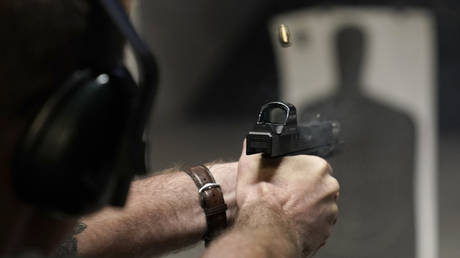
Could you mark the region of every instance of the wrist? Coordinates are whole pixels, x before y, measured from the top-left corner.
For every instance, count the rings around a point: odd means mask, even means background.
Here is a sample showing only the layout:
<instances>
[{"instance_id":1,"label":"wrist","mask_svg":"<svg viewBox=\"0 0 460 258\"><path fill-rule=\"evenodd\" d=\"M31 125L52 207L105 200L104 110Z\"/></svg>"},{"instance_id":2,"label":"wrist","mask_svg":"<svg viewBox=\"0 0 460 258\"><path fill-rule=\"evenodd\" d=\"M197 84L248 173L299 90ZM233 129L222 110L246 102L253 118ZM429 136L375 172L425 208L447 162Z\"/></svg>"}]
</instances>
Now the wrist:
<instances>
[{"instance_id":1,"label":"wrist","mask_svg":"<svg viewBox=\"0 0 460 258\"><path fill-rule=\"evenodd\" d=\"M238 162L232 162L230 163L219 163L205 164L211 172L217 184L219 184L221 187L224 199L227 206L226 216L228 225L231 226L235 220L237 212L236 197L236 182Z\"/></svg>"}]
</instances>

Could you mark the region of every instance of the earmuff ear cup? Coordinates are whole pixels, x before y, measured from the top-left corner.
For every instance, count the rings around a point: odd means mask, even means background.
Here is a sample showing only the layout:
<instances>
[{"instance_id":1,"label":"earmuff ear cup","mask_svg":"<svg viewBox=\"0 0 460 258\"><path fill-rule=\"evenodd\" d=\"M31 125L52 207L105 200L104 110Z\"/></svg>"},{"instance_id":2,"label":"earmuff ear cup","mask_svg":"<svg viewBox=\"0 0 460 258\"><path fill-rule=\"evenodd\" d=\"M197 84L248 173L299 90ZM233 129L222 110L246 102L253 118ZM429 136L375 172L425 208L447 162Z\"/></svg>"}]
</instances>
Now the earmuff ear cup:
<instances>
[{"instance_id":1,"label":"earmuff ear cup","mask_svg":"<svg viewBox=\"0 0 460 258\"><path fill-rule=\"evenodd\" d=\"M19 198L25 201L50 212L62 213L72 215L81 215L92 211L107 203L113 197L111 192L117 183L118 175L114 175L114 166L130 113L133 103L135 91L135 85L128 72L123 68L121 74L105 74L95 75L88 71L75 73L56 93L49 98L31 124L18 148L13 164L13 184Z\"/></svg>"}]
</instances>

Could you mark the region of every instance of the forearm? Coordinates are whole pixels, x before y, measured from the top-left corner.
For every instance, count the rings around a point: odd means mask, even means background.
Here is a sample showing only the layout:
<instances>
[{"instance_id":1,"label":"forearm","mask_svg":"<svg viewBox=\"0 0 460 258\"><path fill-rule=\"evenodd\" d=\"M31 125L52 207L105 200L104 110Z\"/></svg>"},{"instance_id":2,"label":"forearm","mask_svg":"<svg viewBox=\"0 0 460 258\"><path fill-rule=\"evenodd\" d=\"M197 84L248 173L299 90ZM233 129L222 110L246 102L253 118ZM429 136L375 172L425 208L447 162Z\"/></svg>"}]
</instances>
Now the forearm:
<instances>
[{"instance_id":1,"label":"forearm","mask_svg":"<svg viewBox=\"0 0 460 258\"><path fill-rule=\"evenodd\" d=\"M222 236L214 241L204 254L204 258L219 257L225 258L236 257L258 258L279 257L301 257L301 252L296 234L292 229L289 223L276 209L272 209L264 205L255 204L244 208L240 212L234 226Z\"/></svg>"},{"instance_id":2,"label":"forearm","mask_svg":"<svg viewBox=\"0 0 460 258\"><path fill-rule=\"evenodd\" d=\"M82 220L88 226L85 231L77 236L78 244L79 255L113 257L154 256L193 244L200 241L206 230L206 221L204 213L200 206L196 187L191 178L183 172L171 172L133 182L126 206L123 210L108 209ZM221 185L225 200L229 208L227 215L231 221L236 210L235 197L236 163L221 164L211 165L210 169L216 180Z\"/></svg>"}]
</instances>

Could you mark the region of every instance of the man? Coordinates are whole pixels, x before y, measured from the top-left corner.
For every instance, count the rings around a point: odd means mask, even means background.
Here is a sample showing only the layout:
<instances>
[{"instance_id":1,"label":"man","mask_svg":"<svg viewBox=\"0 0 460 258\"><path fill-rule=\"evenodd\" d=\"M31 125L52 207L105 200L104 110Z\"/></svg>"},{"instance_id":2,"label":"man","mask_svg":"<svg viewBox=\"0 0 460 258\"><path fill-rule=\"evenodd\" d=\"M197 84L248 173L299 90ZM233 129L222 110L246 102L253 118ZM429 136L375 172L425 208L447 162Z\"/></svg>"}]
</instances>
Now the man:
<instances>
[{"instance_id":1,"label":"man","mask_svg":"<svg viewBox=\"0 0 460 258\"><path fill-rule=\"evenodd\" d=\"M0 145L0 201L5 208L0 216L0 254L5 255L30 251L52 254L75 250L80 256L121 257L154 256L188 246L201 240L206 233L210 231L205 213L200 205L198 190L191 177L179 169L172 169L158 175L133 182L126 205L123 209L108 208L82 219L77 229L74 241L67 242L59 249L60 245L70 234L77 222L75 218L56 218L47 216L41 211L17 199L11 185L11 161L16 145L33 113L53 90L77 68L85 51L85 37L90 25L87 18L92 7L91 0L17 0L0 2L0 32L5 36L0 45L6 55L0 63L0 102L2 106ZM331 169L325 160L311 156L297 156L267 161L259 155L246 156L244 147L239 163L206 164L216 182L222 189L224 200L228 208L226 214L229 227L219 236L215 236L209 247L204 253L204 257L299 257L312 255L324 244L336 220L337 212L338 183L331 175ZM129 1L124 1L125 6L129 6Z\"/></svg>"}]
</instances>

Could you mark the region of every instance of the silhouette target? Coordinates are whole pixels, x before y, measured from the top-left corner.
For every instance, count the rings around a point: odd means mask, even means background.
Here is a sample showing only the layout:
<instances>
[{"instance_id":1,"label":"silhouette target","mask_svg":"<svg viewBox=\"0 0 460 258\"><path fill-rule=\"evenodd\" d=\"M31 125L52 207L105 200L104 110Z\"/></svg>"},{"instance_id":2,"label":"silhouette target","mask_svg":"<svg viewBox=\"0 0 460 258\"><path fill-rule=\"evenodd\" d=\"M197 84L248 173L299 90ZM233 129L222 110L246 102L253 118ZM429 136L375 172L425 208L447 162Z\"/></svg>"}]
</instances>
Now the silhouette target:
<instances>
[{"instance_id":1,"label":"silhouette target","mask_svg":"<svg viewBox=\"0 0 460 258\"><path fill-rule=\"evenodd\" d=\"M370 257L377 258L381 257L406 258L414 257L414 229L415 225L414 214L414 126L410 116L369 98L363 94L360 78L362 67L366 52L366 34L360 27L348 25L338 29L335 39L337 62L337 71L340 79L338 90L334 95L302 108L301 122L305 122L317 118L328 120L336 120L341 123L343 142L339 153L329 159L334 169L334 173L341 185L341 193L339 201L339 214L338 221L333 233L326 246L318 253L318 257Z\"/></svg>"}]
</instances>

